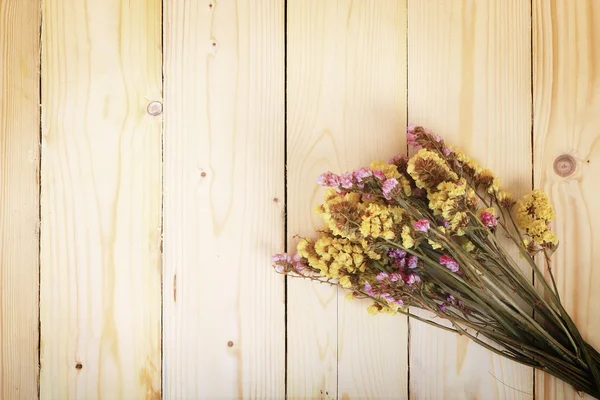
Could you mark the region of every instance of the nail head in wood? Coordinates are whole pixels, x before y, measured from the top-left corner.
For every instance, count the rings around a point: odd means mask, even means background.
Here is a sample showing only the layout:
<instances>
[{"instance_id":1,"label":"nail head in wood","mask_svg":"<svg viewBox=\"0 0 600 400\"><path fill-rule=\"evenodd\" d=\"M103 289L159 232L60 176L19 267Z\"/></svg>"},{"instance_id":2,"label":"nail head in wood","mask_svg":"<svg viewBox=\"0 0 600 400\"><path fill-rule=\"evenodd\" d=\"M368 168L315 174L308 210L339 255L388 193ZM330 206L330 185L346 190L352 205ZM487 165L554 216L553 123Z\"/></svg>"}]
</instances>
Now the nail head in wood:
<instances>
[{"instance_id":1,"label":"nail head in wood","mask_svg":"<svg viewBox=\"0 0 600 400\"><path fill-rule=\"evenodd\" d=\"M556 174L562 177L566 177L570 175L575 172L576 166L576 160L572 156L568 155L561 155L555 159L553 167Z\"/></svg>"},{"instance_id":2,"label":"nail head in wood","mask_svg":"<svg viewBox=\"0 0 600 400\"><path fill-rule=\"evenodd\" d=\"M161 102L155 101L153 101L148 104L147 109L148 114L153 115L151 116L156 116L161 114L163 110L163 106Z\"/></svg>"},{"instance_id":3,"label":"nail head in wood","mask_svg":"<svg viewBox=\"0 0 600 400\"><path fill-rule=\"evenodd\" d=\"M227 344L228 347L233 347L234 343L232 341L228 341Z\"/></svg>"}]
</instances>

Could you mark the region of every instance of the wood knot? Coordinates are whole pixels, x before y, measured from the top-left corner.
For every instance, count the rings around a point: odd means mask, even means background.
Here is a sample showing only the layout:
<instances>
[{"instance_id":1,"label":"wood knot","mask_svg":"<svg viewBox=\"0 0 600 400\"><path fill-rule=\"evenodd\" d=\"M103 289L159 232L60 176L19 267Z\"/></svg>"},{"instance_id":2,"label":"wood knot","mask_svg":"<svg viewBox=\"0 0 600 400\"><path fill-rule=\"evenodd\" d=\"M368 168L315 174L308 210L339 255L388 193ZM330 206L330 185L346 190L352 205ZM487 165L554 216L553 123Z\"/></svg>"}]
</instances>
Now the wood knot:
<instances>
[{"instance_id":1,"label":"wood knot","mask_svg":"<svg viewBox=\"0 0 600 400\"><path fill-rule=\"evenodd\" d=\"M149 103L147 107L147 111L149 115L156 116L161 114L163 110L163 106L161 102L157 101L153 101Z\"/></svg>"},{"instance_id":2,"label":"wood knot","mask_svg":"<svg viewBox=\"0 0 600 400\"><path fill-rule=\"evenodd\" d=\"M80 362L78 362L75 367L77 370L81 370L83 366L82 365Z\"/></svg>"},{"instance_id":3,"label":"wood knot","mask_svg":"<svg viewBox=\"0 0 600 400\"><path fill-rule=\"evenodd\" d=\"M564 154L560 156L555 159L553 166L554 170L556 174L562 177L566 177L574 173L576 168L576 160L572 156Z\"/></svg>"},{"instance_id":4,"label":"wood knot","mask_svg":"<svg viewBox=\"0 0 600 400\"><path fill-rule=\"evenodd\" d=\"M201 172L200 176L201 174L201 178L202 176L203 178L207 176L206 172Z\"/></svg>"},{"instance_id":5,"label":"wood knot","mask_svg":"<svg viewBox=\"0 0 600 400\"><path fill-rule=\"evenodd\" d=\"M231 341L228 341L227 344L228 347L233 347L234 345L235 344Z\"/></svg>"}]
</instances>

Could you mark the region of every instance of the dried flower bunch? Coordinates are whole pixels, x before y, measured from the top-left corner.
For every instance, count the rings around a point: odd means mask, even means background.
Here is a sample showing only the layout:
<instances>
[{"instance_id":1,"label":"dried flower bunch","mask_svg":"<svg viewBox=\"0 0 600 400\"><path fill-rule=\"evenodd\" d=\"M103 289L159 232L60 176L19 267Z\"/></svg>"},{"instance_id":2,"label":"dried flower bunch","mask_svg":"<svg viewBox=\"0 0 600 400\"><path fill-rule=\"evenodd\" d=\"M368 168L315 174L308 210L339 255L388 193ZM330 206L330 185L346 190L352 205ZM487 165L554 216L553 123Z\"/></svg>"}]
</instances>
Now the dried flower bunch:
<instances>
[{"instance_id":1,"label":"dried flower bunch","mask_svg":"<svg viewBox=\"0 0 600 400\"><path fill-rule=\"evenodd\" d=\"M373 300L368 309L369 313L403 314L443 329L467 336L489 350L520 363L543 370L573 385L575 389L600 398L600 354L584 340L562 304L550 268L550 256L559 243L549 225L556 215L544 191L535 190L518 201L500 187L499 181L490 170L481 168L476 162L423 127L410 126L407 132L408 142L417 151L411 158L399 154L388 162L374 162L368 167L338 175L328 172L319 177L318 182L327 188L323 203L315 210L325 223L315 238L301 238L295 254L277 254L272 259L275 271L291 276L337 285L348 291L347 297ZM518 250L543 290L535 290L530 274L523 271L500 243L500 236L506 237ZM450 322L448 327L408 312L410 306L424 309ZM535 262L540 258L551 279L546 280L543 270Z\"/></svg>"}]
</instances>

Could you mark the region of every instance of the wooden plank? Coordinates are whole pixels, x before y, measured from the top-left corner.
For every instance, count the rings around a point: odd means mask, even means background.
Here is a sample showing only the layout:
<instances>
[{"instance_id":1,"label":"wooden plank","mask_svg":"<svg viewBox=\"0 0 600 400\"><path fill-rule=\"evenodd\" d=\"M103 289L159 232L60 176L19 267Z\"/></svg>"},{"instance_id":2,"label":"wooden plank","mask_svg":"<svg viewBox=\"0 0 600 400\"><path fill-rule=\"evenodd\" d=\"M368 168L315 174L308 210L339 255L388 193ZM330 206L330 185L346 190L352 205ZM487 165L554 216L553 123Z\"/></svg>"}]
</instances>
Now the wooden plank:
<instances>
[{"instance_id":1,"label":"wooden plank","mask_svg":"<svg viewBox=\"0 0 600 400\"><path fill-rule=\"evenodd\" d=\"M161 118L148 115L146 109L150 100L161 101L161 2L157 0L113 0L98 2L84 2L77 0L42 0L42 74L41 307L41 398L76 398L161 398L161 252Z\"/></svg>"},{"instance_id":2,"label":"wooden plank","mask_svg":"<svg viewBox=\"0 0 600 400\"><path fill-rule=\"evenodd\" d=\"M408 13L409 106L408 113L410 122L427 126L495 172L507 190L518 197L531 189L531 120L530 3L522 0L450 1L441 3L433 1L409 0ZM410 363L411 379L410 385L411 399L453 399L457 398L516 399L532 398L532 369L497 356L465 338L426 325L417 321L411 321Z\"/></svg>"},{"instance_id":3,"label":"wooden plank","mask_svg":"<svg viewBox=\"0 0 600 400\"><path fill-rule=\"evenodd\" d=\"M284 60L284 0L220 1L173 0L165 3L165 97L164 258L165 262L164 293L164 378L166 398L180 399L285 398L285 323L284 278L273 271L269 261L272 254L283 250L284 228L284 114Z\"/></svg>"},{"instance_id":4,"label":"wooden plank","mask_svg":"<svg viewBox=\"0 0 600 400\"><path fill-rule=\"evenodd\" d=\"M600 114L600 29L600 2L593 0L570 1L566 0L533 0L534 137L535 185L548 193L556 211L556 220L553 225L560 242L559 248L553 256L553 271L562 301L585 339L600 350L600 292L596 289L600 284L599 248L600 236L600 210L594 207L600 194L598 179L600 175ZM540 399L580 399L571 386L542 372L536 372L536 397ZM575 171L564 178L554 172L553 163L561 154L573 157Z\"/></svg>"},{"instance_id":5,"label":"wooden plank","mask_svg":"<svg viewBox=\"0 0 600 400\"><path fill-rule=\"evenodd\" d=\"M397 0L345 1L289 0L288 5L288 98L288 229L290 250L297 244L294 234L310 236L324 224L312 212L314 206L322 201L323 190L316 186L316 177L327 170L341 172L354 169L379 159L387 160L395 154L405 152L406 100L406 2ZM292 398L405 398L407 394L407 320L400 316L371 316L366 313L367 302L348 302L333 289L290 278L288 282L288 395Z\"/></svg>"},{"instance_id":6,"label":"wooden plank","mask_svg":"<svg viewBox=\"0 0 600 400\"><path fill-rule=\"evenodd\" d=\"M39 2L32 0L18 1L0 0L0 399L37 399L38 365L38 314L39 264L39 126L40 122L39 101L39 23L40 19Z\"/></svg>"}]
</instances>

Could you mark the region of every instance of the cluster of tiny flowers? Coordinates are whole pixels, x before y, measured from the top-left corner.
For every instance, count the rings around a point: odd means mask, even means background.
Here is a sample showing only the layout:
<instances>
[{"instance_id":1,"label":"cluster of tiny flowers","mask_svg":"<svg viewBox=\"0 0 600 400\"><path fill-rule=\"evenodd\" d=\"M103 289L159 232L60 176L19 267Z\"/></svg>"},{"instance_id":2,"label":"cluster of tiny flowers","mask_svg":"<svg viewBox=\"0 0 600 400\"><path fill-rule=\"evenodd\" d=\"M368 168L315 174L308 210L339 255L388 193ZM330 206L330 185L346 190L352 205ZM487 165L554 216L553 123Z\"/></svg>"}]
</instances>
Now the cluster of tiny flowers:
<instances>
[{"instance_id":1,"label":"cluster of tiny flowers","mask_svg":"<svg viewBox=\"0 0 600 400\"><path fill-rule=\"evenodd\" d=\"M364 186L364 181L368 178L373 176L379 180L383 181L386 178L383 172L378 170L372 170L363 167L352 172L348 172L338 175L330 171L325 172L318 177L317 182L320 186L337 188L350 189L354 187L363 188Z\"/></svg>"},{"instance_id":2,"label":"cluster of tiny flowers","mask_svg":"<svg viewBox=\"0 0 600 400\"><path fill-rule=\"evenodd\" d=\"M272 262L276 271L280 273L284 273L289 271L292 269L296 270L298 273L306 269L306 266L299 255L297 253L293 256L283 253L273 255Z\"/></svg>"},{"instance_id":3,"label":"cluster of tiny flowers","mask_svg":"<svg viewBox=\"0 0 600 400\"><path fill-rule=\"evenodd\" d=\"M386 285L386 283L391 282L397 282L399 279L399 277L391 277L386 274L386 277L380 276L378 275L377 279L380 284L374 289L369 282L365 282L364 286L364 290L369 296L382 298L383 299L390 303L402 306L404 302L400 299L396 299L387 291L389 288L389 284Z\"/></svg>"},{"instance_id":4,"label":"cluster of tiny flowers","mask_svg":"<svg viewBox=\"0 0 600 400\"><path fill-rule=\"evenodd\" d=\"M413 222L413 227L417 230L423 232L427 232L430 228L430 221L427 219L423 219Z\"/></svg>"},{"instance_id":5,"label":"cluster of tiny flowers","mask_svg":"<svg viewBox=\"0 0 600 400\"><path fill-rule=\"evenodd\" d=\"M396 178L391 178L385 180L382 185L382 191L383 195L387 200L391 200L393 190L398 186L398 182Z\"/></svg>"},{"instance_id":6,"label":"cluster of tiny flowers","mask_svg":"<svg viewBox=\"0 0 600 400\"><path fill-rule=\"evenodd\" d=\"M455 273L459 271L459 265L453 258L449 256L444 254L439 259L440 266L441 265L443 265L451 271Z\"/></svg>"},{"instance_id":7,"label":"cluster of tiny flowers","mask_svg":"<svg viewBox=\"0 0 600 400\"><path fill-rule=\"evenodd\" d=\"M496 227L498 222L496 217L492 212L488 211L483 211L480 216L482 223L486 226L490 228L494 228Z\"/></svg>"}]
</instances>

